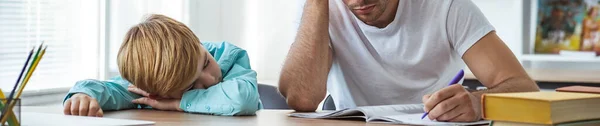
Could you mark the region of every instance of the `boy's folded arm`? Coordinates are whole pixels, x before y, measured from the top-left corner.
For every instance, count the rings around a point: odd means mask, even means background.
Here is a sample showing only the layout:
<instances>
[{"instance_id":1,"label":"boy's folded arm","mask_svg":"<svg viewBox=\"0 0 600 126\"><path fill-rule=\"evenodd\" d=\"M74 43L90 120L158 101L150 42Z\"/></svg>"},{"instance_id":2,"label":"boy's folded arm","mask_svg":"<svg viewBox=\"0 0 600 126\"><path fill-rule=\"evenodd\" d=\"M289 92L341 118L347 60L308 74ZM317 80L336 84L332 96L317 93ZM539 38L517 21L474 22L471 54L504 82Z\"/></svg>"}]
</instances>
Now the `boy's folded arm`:
<instances>
[{"instance_id":1,"label":"boy's folded arm","mask_svg":"<svg viewBox=\"0 0 600 126\"><path fill-rule=\"evenodd\" d=\"M183 96L180 105L181 109L187 112L201 113L219 115L254 115L256 111L262 108L259 98L258 89L257 90L256 72L250 69L244 69L238 65L234 65L232 69L239 69L235 71L231 71L223 82L210 87L207 89L197 89L188 91Z\"/></svg>"},{"instance_id":2,"label":"boy's folded arm","mask_svg":"<svg viewBox=\"0 0 600 126\"><path fill-rule=\"evenodd\" d=\"M73 95L77 93L82 93L90 96L91 97L96 99L103 110L117 110L135 108L136 105L131 102L133 99L140 98L141 96L131 93L127 90L128 82L120 77L114 77L107 81L102 81L89 79L87 80L78 81L70 90L63 101L63 103Z\"/></svg>"}]
</instances>

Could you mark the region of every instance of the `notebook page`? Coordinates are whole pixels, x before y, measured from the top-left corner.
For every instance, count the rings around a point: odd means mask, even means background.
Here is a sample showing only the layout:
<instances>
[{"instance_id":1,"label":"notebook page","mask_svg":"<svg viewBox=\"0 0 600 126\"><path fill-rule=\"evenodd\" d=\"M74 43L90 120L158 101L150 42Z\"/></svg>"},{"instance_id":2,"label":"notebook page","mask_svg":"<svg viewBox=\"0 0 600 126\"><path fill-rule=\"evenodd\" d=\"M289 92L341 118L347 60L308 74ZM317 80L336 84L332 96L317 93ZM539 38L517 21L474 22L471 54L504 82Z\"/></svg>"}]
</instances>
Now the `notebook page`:
<instances>
[{"instance_id":1,"label":"notebook page","mask_svg":"<svg viewBox=\"0 0 600 126\"><path fill-rule=\"evenodd\" d=\"M58 114L39 113L31 112L21 112L21 125L29 126L34 125L32 126L43 125L50 125L73 126L95 126L118 125L127 125L131 126L140 125L152 125L156 123L149 121L130 120L109 118L92 117L74 116Z\"/></svg>"},{"instance_id":2,"label":"notebook page","mask_svg":"<svg viewBox=\"0 0 600 126\"><path fill-rule=\"evenodd\" d=\"M292 117L311 118L353 118L358 117L362 118L366 118L365 117L363 113L355 109L341 109L343 110L333 111L326 111L318 112L300 113L292 113L288 115Z\"/></svg>"},{"instance_id":3,"label":"notebook page","mask_svg":"<svg viewBox=\"0 0 600 126\"><path fill-rule=\"evenodd\" d=\"M421 119L421 116L425 113L414 113L416 114L396 115L392 115L388 116L378 117L371 118L368 122L380 122L396 124L420 125L478 125L489 124L490 121L485 120L481 121L473 122L443 122L433 121L428 118Z\"/></svg>"},{"instance_id":4,"label":"notebook page","mask_svg":"<svg viewBox=\"0 0 600 126\"><path fill-rule=\"evenodd\" d=\"M368 117L384 116L391 115L401 115L417 113L424 113L423 106L424 108L423 104L402 104L398 105L392 105L372 106L362 106L357 108L357 109L362 111Z\"/></svg>"}]
</instances>

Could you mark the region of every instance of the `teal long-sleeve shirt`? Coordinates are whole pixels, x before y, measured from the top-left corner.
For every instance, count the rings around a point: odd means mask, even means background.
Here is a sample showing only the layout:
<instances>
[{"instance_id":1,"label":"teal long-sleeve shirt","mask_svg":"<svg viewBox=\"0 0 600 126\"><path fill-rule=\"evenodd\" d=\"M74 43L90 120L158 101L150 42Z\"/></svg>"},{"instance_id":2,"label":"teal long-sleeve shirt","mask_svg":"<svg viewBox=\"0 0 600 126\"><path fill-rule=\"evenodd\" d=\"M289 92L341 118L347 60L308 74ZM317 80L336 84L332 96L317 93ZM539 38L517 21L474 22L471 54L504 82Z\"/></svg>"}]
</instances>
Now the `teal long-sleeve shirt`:
<instances>
[{"instance_id":1,"label":"teal long-sleeve shirt","mask_svg":"<svg viewBox=\"0 0 600 126\"><path fill-rule=\"evenodd\" d=\"M254 115L257 110L262 109L262 104L259 98L256 76L256 72L251 69L248 56L245 50L242 49L226 42L219 42L215 43L209 42L202 42L204 48L208 50L218 63L224 76L223 81L206 89L196 89L190 90L184 93L180 103L180 108L186 112L220 115ZM144 108L143 105L134 104L130 101L141 97L140 95L127 91L127 88L130 83L119 76L117 76L106 81L92 80L86 80L78 81L70 90L63 102L76 93L83 93L88 95L97 100L103 110L117 110L138 108Z\"/></svg>"}]
</instances>

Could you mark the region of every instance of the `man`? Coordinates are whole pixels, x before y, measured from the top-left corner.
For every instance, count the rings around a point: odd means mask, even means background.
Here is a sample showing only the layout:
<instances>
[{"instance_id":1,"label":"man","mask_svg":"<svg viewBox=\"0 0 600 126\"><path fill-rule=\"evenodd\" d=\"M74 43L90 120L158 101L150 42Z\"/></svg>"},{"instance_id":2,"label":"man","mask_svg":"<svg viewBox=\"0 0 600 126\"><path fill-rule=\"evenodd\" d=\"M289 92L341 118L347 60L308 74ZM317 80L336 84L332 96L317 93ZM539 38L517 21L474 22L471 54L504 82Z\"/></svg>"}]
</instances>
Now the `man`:
<instances>
[{"instance_id":1,"label":"man","mask_svg":"<svg viewBox=\"0 0 600 126\"><path fill-rule=\"evenodd\" d=\"M475 121L481 119L480 96L485 93L539 91L537 85L526 73L516 58L499 37L495 34L494 29L477 7L470 0L306 0L300 25L296 39L290 50L282 70L278 89L286 99L289 106L297 111L314 111L329 90L337 109L361 106L395 104L424 103L425 112L429 112L428 118L443 121ZM460 84L447 86L459 70L465 67L465 63L482 84L486 86L488 90L473 92L466 91Z\"/></svg>"}]
</instances>

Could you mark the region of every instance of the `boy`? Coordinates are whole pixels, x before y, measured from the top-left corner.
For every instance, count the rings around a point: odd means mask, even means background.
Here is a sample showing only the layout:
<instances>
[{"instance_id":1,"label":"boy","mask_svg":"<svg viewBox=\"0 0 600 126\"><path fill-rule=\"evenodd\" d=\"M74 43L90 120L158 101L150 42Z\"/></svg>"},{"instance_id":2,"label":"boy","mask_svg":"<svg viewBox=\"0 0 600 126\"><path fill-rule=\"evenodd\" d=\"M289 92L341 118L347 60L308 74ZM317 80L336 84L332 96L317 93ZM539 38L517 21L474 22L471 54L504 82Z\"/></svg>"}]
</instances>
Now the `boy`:
<instances>
[{"instance_id":1,"label":"boy","mask_svg":"<svg viewBox=\"0 0 600 126\"><path fill-rule=\"evenodd\" d=\"M262 108L256 84L256 72L251 69L246 51L228 43L223 42L217 43L201 43L191 30L183 24L171 18L161 15L151 15L145 21L132 27L128 32L120 48L117 61L121 77L116 77L107 81L89 80L79 81L68 93L64 102L64 111L65 115L95 116L99 117L103 116L103 110L116 110L136 108L142 108L146 105L154 109L220 115L254 115L256 111Z\"/></svg>"}]
</instances>

